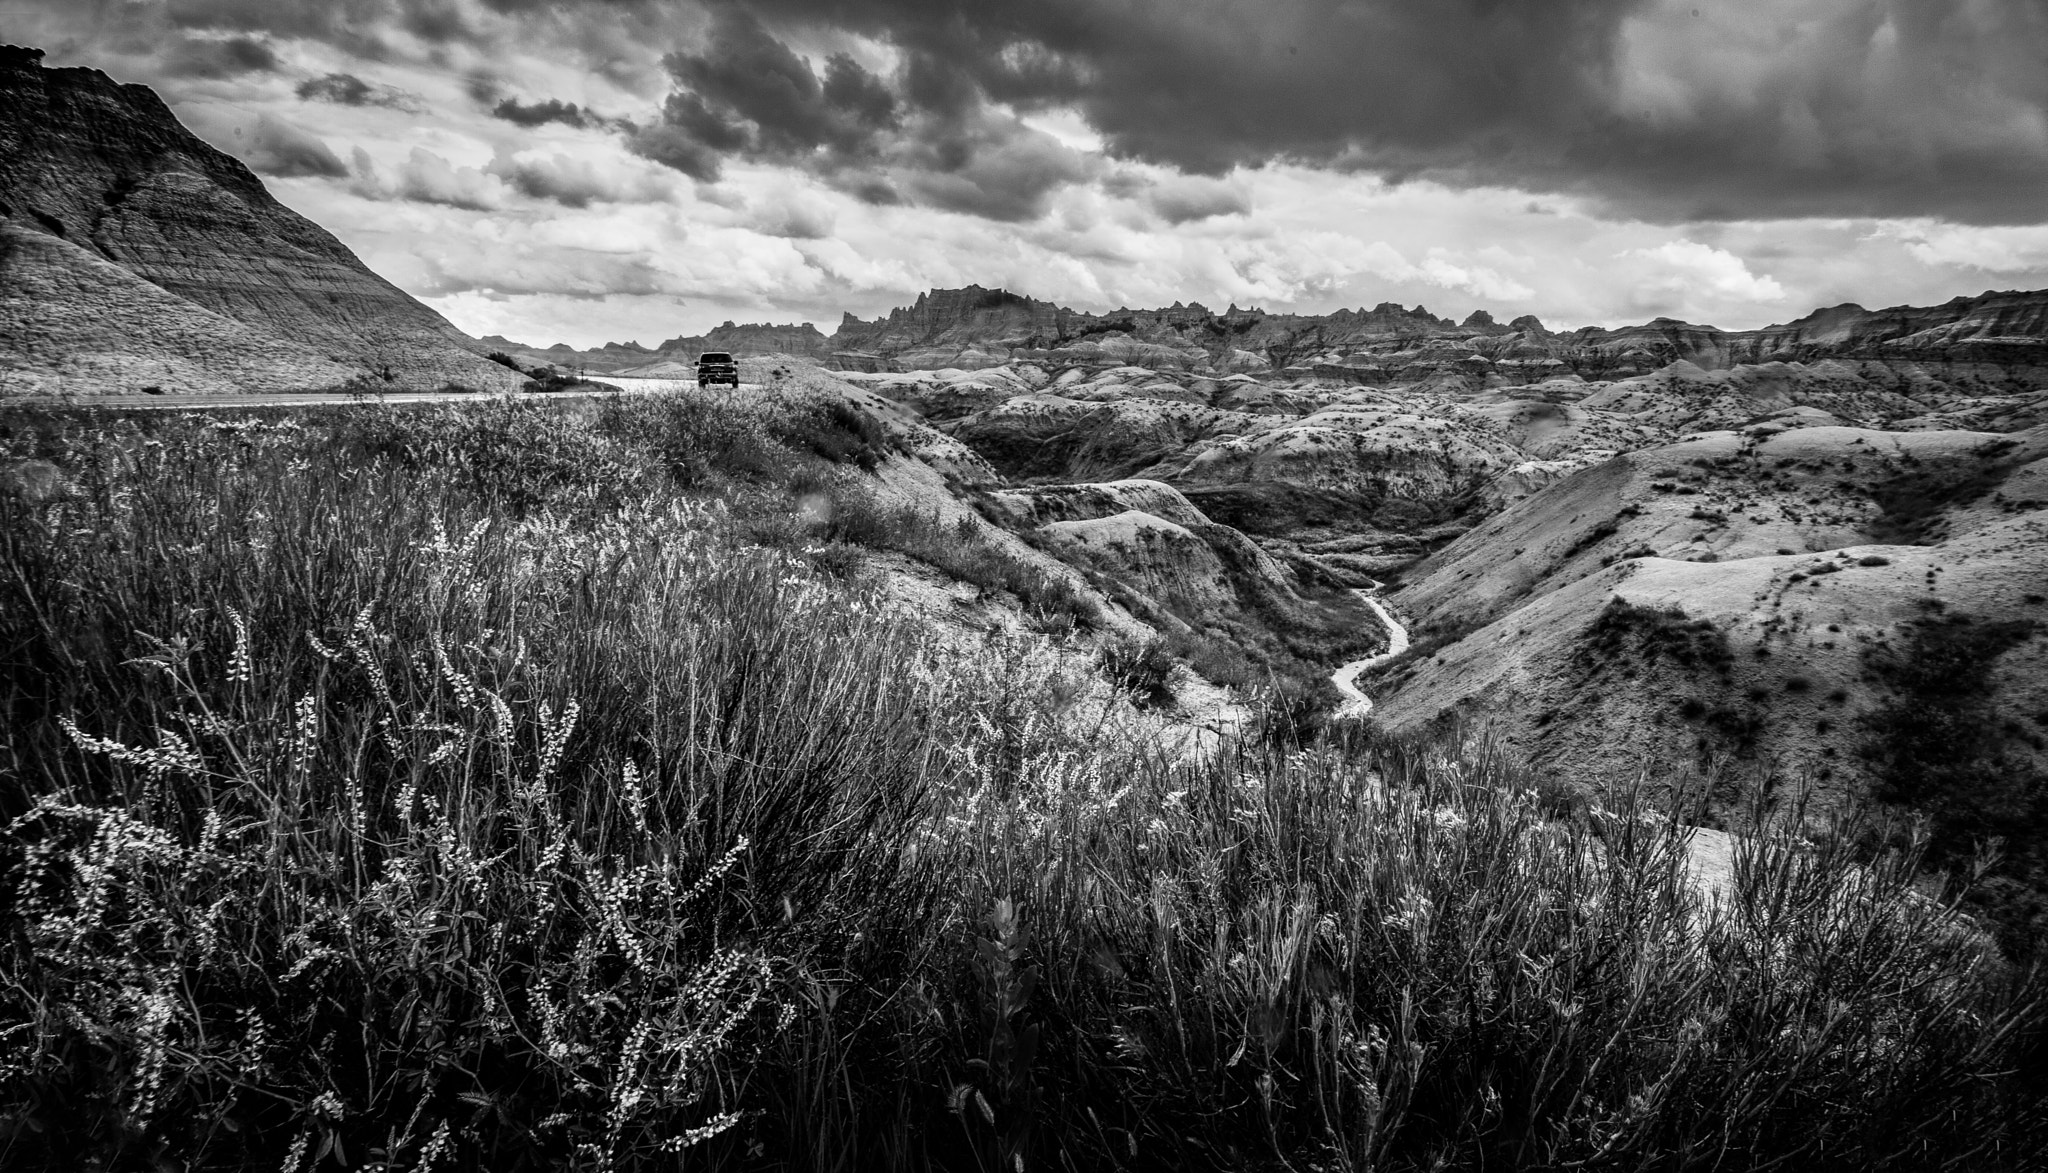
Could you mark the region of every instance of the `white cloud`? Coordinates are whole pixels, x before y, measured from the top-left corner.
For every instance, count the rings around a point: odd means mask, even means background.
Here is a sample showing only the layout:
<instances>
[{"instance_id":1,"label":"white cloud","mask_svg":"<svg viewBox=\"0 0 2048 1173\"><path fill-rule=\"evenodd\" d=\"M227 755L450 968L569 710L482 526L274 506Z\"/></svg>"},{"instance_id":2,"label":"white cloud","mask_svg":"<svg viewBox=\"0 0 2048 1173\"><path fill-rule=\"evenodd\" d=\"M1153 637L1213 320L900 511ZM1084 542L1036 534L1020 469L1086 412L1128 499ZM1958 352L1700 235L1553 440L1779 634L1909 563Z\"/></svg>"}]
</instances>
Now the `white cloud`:
<instances>
[{"instance_id":1,"label":"white cloud","mask_svg":"<svg viewBox=\"0 0 2048 1173\"><path fill-rule=\"evenodd\" d=\"M576 157L563 153L521 152L497 157L485 170L499 177L525 197L553 202L569 208L583 208L595 203L664 203L673 195L676 185L670 175L636 160Z\"/></svg>"},{"instance_id":2,"label":"white cloud","mask_svg":"<svg viewBox=\"0 0 2048 1173\"><path fill-rule=\"evenodd\" d=\"M1996 274L2040 274L2048 269L2048 225L1982 227L1923 222L1882 225L1873 235L1901 240L1907 253L1924 264L1955 267Z\"/></svg>"},{"instance_id":3,"label":"white cloud","mask_svg":"<svg viewBox=\"0 0 2048 1173\"><path fill-rule=\"evenodd\" d=\"M414 147L400 167L395 183L387 190L397 198L475 211L489 211L503 208L509 197L509 189L502 179L476 168L455 166L438 154L421 147ZM374 182L364 174L359 181ZM364 156L358 156L359 168Z\"/></svg>"},{"instance_id":4,"label":"white cloud","mask_svg":"<svg viewBox=\"0 0 2048 1173\"><path fill-rule=\"evenodd\" d=\"M1786 300L1786 289L1773 277L1753 274L1743 259L1727 251L1688 239L1677 239L1653 247L1628 249L1617 255L1620 259L1642 261L1629 284L1637 304L1652 308L1674 307L1690 309L1720 301L1771 303Z\"/></svg>"}]
</instances>

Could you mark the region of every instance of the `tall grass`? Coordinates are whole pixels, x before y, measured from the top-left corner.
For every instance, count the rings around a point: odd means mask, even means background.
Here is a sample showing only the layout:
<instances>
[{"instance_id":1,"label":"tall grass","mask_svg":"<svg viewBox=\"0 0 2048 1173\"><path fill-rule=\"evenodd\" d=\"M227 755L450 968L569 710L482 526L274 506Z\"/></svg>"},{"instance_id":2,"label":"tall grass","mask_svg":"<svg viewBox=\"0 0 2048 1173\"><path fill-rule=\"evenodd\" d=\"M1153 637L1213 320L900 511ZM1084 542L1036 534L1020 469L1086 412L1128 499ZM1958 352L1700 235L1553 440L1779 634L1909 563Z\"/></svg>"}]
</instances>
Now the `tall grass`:
<instances>
[{"instance_id":1,"label":"tall grass","mask_svg":"<svg viewBox=\"0 0 2048 1173\"><path fill-rule=\"evenodd\" d=\"M76 492L0 501L0 766L6 770L0 1004L0 1162L11 1168L873 1168L2028 1168L2048 1151L2040 985L1955 928L1949 904L1916 896L1911 851L1861 867L1834 844L1762 839L1739 862L1733 898L1710 906L1687 881L1679 831L1627 801L1562 817L1488 746L1321 748L1247 742L1191 763L1062 716L1074 692L1058 659L1019 641L967 653L927 638L912 618L735 519L748 464L834 456L668 406L687 426L648 417L353 415L328 424L166 425L151 433L60 421L6 442L67 472Z\"/></svg>"}]
</instances>

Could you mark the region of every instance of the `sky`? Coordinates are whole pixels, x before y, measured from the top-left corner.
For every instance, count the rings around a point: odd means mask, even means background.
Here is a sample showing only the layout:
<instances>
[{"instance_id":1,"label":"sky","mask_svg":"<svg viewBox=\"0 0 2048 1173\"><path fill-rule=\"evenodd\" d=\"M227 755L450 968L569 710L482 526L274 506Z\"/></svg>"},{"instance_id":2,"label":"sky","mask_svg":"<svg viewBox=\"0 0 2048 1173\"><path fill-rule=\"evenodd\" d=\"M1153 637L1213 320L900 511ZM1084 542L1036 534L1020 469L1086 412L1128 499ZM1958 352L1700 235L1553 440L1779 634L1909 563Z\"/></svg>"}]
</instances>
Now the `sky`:
<instances>
[{"instance_id":1,"label":"sky","mask_svg":"<svg viewBox=\"0 0 2048 1173\"><path fill-rule=\"evenodd\" d=\"M0 0L0 40L46 49L45 67L84 65L154 87L193 131L256 169L279 200L334 232L374 269L473 334L580 346L696 335L724 321L812 322L829 335L846 311L871 319L929 289L980 283L1091 311L1187 302L1310 314L1393 302L1452 317L1536 315L1552 328L1633 323L1663 316L1739 329L1791 320L1821 306L1931 304L1988 290L2048 288L2048 3L2035 0Z\"/></svg>"}]
</instances>

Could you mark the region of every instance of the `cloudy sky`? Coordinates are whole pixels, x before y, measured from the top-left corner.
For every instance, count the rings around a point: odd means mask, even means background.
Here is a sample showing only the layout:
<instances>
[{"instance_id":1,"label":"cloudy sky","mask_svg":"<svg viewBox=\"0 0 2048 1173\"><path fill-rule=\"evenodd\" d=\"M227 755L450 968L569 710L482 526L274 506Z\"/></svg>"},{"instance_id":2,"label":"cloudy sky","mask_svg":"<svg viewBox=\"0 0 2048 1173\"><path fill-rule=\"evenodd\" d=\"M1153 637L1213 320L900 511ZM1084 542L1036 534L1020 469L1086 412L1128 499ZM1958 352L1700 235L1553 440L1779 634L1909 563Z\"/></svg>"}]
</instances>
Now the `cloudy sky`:
<instances>
[{"instance_id":1,"label":"cloudy sky","mask_svg":"<svg viewBox=\"0 0 2048 1173\"><path fill-rule=\"evenodd\" d=\"M45 48L47 66L86 65L157 88L192 129L258 170L281 200L335 232L374 268L475 334L584 345L695 334L722 321L813 321L829 334L844 310L872 317L932 286L995 285L1088 310L1194 301L1309 312L1393 301L1450 315L1535 313L1551 325L1616 324L1665 315L1737 329L1794 318L1821 304L1928 304L1989 289L2048 288L2048 2L2012 0L0 0L0 39Z\"/></svg>"}]
</instances>

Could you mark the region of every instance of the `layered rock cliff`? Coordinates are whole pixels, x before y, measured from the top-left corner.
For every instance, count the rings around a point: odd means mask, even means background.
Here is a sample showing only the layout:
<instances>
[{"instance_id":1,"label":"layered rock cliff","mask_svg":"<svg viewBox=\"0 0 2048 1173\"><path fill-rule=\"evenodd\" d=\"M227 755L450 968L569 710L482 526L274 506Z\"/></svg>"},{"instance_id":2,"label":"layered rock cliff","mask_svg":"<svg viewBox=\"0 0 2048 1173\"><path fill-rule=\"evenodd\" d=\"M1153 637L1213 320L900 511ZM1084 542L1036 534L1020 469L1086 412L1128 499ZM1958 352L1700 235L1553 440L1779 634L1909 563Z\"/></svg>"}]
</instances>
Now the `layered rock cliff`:
<instances>
[{"instance_id":1,"label":"layered rock cliff","mask_svg":"<svg viewBox=\"0 0 2048 1173\"><path fill-rule=\"evenodd\" d=\"M164 363L113 363L92 379L75 379L69 389L82 393L138 390L138 380L170 390L284 390L336 385L356 375L392 388L506 387L517 377L482 357L480 346L434 312L369 270L333 235L278 203L247 167L188 132L153 91L83 68L43 69L36 50L0 51L0 214L10 227L10 262L17 281L33 279L60 301L13 306L0 345L18 380L49 376L68 322L88 322L100 308L93 292L121 282L85 262L109 263L192 308L174 313L180 328L136 338L134 354L155 353ZM230 345L216 345L199 326L203 311L243 326ZM226 356L259 352L263 339L275 339L276 361L250 361L239 368ZM55 250L28 241L21 232L44 234L73 247ZM129 310L112 306L108 329ZM188 381L186 369L208 372Z\"/></svg>"},{"instance_id":2,"label":"layered rock cliff","mask_svg":"<svg viewBox=\"0 0 2048 1173\"><path fill-rule=\"evenodd\" d=\"M183 299L66 240L0 218L0 396L139 392L230 393L247 389L304 389L342 385L359 373L316 352Z\"/></svg>"},{"instance_id":3,"label":"layered rock cliff","mask_svg":"<svg viewBox=\"0 0 2048 1173\"><path fill-rule=\"evenodd\" d=\"M1010 362L1077 363L1214 371L1289 369L1376 387L1449 379L1473 386L1529 384L1560 376L1610 380L1644 374L1683 360L1712 371L1773 362L1876 364L1902 379L1922 377L2001 391L2048 386L2048 292L1989 292L1931 307L1898 307L1873 311L1851 304L1817 311L1793 322L1741 332L1661 318L1638 326L1553 332L1531 315L1502 325L1480 310L1460 322L1392 304L1322 315L1271 314L1233 306L1219 314L1197 304L1091 315L1001 290L972 287L921 294L915 303L871 322L847 315L831 342L840 365L853 369L987 368Z\"/></svg>"}]
</instances>

